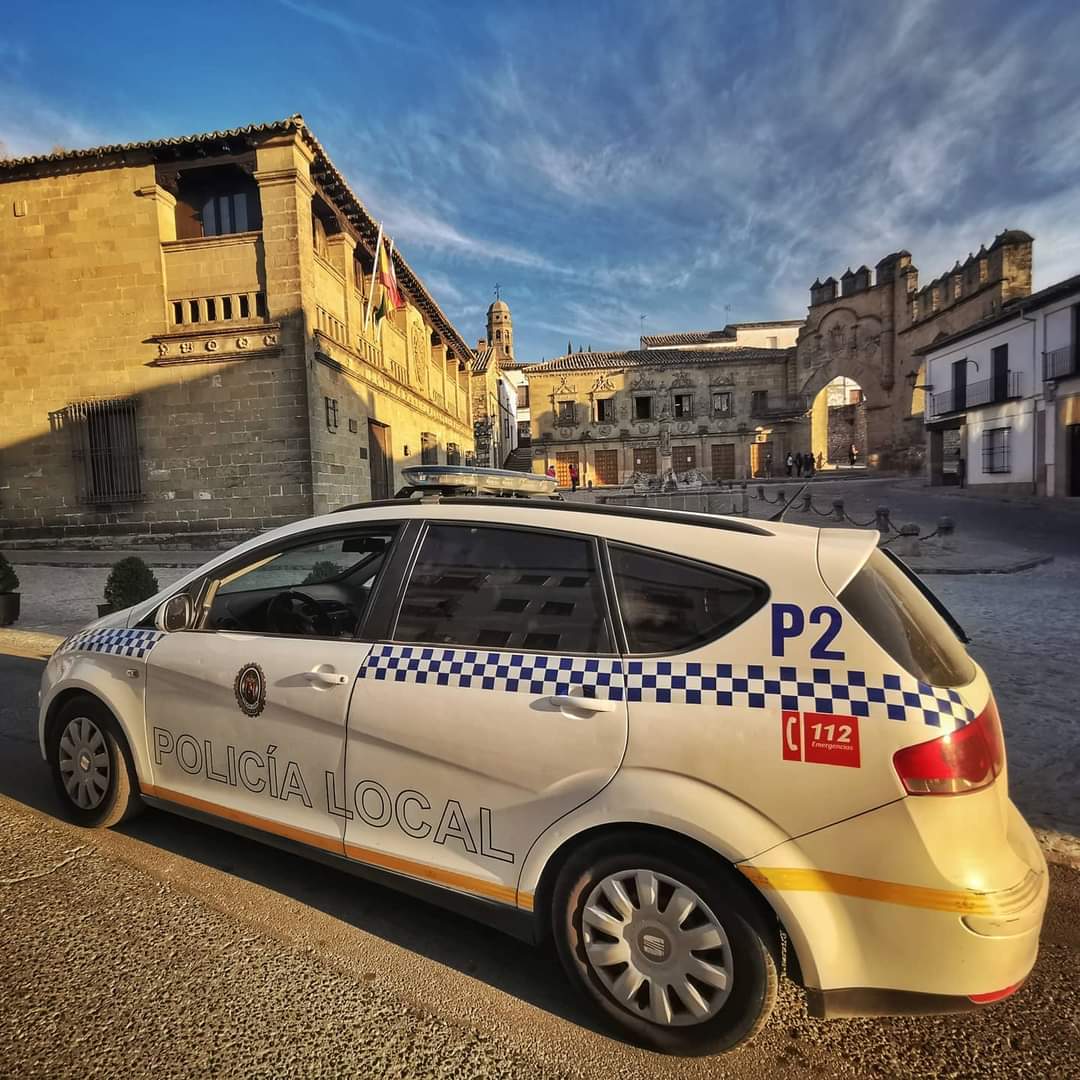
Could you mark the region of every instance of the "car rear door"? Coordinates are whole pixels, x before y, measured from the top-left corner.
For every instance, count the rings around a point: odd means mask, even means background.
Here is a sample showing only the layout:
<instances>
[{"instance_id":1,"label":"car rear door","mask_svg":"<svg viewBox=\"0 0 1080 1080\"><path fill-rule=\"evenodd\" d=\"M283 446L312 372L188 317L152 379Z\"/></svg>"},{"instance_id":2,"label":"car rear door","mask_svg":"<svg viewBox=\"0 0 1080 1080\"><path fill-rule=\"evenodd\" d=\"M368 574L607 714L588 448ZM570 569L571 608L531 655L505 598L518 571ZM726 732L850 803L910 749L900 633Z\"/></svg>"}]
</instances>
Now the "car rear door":
<instances>
[{"instance_id":1,"label":"car rear door","mask_svg":"<svg viewBox=\"0 0 1080 1080\"><path fill-rule=\"evenodd\" d=\"M417 525L412 558L401 561L399 595L387 611L383 637L375 642L360 672L349 713L345 780L335 791L337 812L346 817L346 852L351 858L486 898L513 904L522 862L532 843L555 820L597 794L618 770L628 737L623 667L617 654L595 539L540 529L442 519Z\"/></svg>"}]
</instances>

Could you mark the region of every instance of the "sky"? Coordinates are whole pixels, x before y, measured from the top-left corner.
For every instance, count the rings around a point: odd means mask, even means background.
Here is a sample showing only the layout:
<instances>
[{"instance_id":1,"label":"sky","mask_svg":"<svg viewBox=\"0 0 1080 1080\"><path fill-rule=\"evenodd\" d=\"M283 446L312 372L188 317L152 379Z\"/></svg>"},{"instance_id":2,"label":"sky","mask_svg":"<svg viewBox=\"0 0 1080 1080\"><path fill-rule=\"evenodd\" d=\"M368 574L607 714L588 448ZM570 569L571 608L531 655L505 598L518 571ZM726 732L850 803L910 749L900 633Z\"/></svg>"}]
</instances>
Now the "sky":
<instances>
[{"instance_id":1,"label":"sky","mask_svg":"<svg viewBox=\"0 0 1080 1080\"><path fill-rule=\"evenodd\" d=\"M531 362L566 352L566 343L600 350L636 347L638 334L715 328L731 322L805 317L810 282L908 248L924 284L1008 227L1034 234L1036 289L1080 271L1080 5L1073 0L909 0L886 3L659 0L371 3L366 0L187 1L172 10L119 0L40 3L5 6L0 24L0 157L179 135L269 121L300 112L368 210L384 225L467 342L479 339L496 282L512 310L518 360Z\"/></svg>"}]
</instances>

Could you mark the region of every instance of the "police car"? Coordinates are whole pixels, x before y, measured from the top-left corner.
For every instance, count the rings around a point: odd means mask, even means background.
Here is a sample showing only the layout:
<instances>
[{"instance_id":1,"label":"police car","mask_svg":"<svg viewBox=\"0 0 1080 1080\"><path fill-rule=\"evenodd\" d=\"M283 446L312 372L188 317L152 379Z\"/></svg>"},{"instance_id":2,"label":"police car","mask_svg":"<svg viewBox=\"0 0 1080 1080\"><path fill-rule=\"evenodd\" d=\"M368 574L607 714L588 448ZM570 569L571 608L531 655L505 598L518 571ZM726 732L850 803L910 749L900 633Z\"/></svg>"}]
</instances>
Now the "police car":
<instances>
[{"instance_id":1,"label":"police car","mask_svg":"<svg viewBox=\"0 0 1080 1080\"><path fill-rule=\"evenodd\" d=\"M630 1035L655 1048L692 1054L727 1049L752 1035L769 1017L781 969L804 988L814 1017L968 1010L1009 996L1032 970L1047 896L1047 868L1033 835L1009 799L1001 727L987 677L969 657L948 614L873 533L559 501L547 477L419 467L400 496L292 524L231 549L146 602L98 621L65 641L47 663L40 695L40 744L70 817L86 826L113 826L145 804L203 819L415 893L557 950L571 981Z\"/></svg>"}]
</instances>

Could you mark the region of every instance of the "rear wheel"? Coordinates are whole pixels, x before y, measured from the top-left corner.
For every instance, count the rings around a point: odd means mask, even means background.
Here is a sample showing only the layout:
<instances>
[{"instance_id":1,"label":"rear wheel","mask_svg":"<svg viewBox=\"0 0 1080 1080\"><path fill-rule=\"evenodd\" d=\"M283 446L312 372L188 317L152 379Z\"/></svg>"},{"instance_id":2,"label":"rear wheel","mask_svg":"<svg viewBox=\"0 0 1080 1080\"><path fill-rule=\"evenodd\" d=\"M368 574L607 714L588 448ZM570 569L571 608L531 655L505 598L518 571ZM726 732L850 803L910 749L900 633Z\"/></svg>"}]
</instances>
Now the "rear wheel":
<instances>
[{"instance_id":1,"label":"rear wheel","mask_svg":"<svg viewBox=\"0 0 1080 1080\"><path fill-rule=\"evenodd\" d=\"M136 814L142 807L136 777L124 737L114 717L100 701L89 696L79 696L64 704L50 725L47 751L55 786L69 818L78 824L88 827L110 827Z\"/></svg>"},{"instance_id":2,"label":"rear wheel","mask_svg":"<svg viewBox=\"0 0 1080 1080\"><path fill-rule=\"evenodd\" d=\"M552 927L560 959L573 981L635 1040L668 1053L700 1054L724 1051L751 1037L767 1021L777 994L777 968L772 949L775 939L744 895L743 886L724 863L707 859L689 845L656 845L652 838L641 837L613 852L610 839L589 844L570 857L553 890Z\"/></svg>"}]
</instances>

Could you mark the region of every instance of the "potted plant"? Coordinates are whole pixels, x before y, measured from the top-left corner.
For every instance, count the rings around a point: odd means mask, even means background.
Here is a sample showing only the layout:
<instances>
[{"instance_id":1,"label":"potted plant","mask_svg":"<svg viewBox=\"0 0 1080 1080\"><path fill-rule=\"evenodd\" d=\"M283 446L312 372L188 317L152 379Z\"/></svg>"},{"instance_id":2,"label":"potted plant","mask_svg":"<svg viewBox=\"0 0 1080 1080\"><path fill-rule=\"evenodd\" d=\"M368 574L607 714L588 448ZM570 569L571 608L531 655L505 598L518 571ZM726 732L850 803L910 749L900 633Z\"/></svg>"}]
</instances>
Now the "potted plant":
<instances>
[{"instance_id":1,"label":"potted plant","mask_svg":"<svg viewBox=\"0 0 1080 1080\"><path fill-rule=\"evenodd\" d=\"M19 579L13 568L4 555L0 552L0 627L13 623L18 619L20 611Z\"/></svg>"},{"instance_id":2,"label":"potted plant","mask_svg":"<svg viewBox=\"0 0 1080 1080\"><path fill-rule=\"evenodd\" d=\"M135 555L122 559L113 565L107 580L104 591L105 603L98 605L98 617L127 608L152 596L159 590L159 584L155 576L143 560Z\"/></svg>"}]
</instances>

